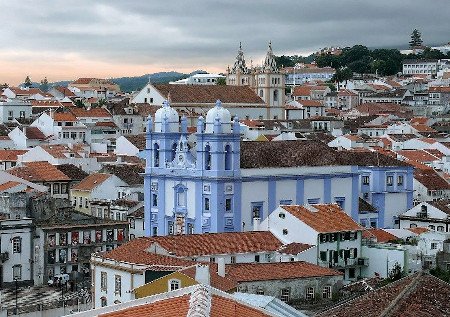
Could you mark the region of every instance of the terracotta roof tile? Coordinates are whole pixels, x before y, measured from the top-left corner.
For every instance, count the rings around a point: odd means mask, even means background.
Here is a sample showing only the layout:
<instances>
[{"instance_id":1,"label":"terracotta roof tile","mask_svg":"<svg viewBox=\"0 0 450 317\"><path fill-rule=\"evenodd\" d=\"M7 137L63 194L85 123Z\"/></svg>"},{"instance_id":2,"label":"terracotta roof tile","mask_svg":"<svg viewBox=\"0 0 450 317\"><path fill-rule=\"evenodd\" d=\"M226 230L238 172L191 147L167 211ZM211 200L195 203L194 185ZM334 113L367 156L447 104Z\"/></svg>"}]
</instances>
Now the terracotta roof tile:
<instances>
[{"instance_id":1,"label":"terracotta roof tile","mask_svg":"<svg viewBox=\"0 0 450 317\"><path fill-rule=\"evenodd\" d=\"M56 168L59 170L72 180L79 181L83 179L88 176L88 174L78 167L72 164L62 164L60 165L56 165Z\"/></svg>"},{"instance_id":2,"label":"terracotta roof tile","mask_svg":"<svg viewBox=\"0 0 450 317\"><path fill-rule=\"evenodd\" d=\"M0 149L0 161L17 161L17 156L25 154L28 151L26 150L8 150Z\"/></svg>"},{"instance_id":3,"label":"terracotta roof tile","mask_svg":"<svg viewBox=\"0 0 450 317\"><path fill-rule=\"evenodd\" d=\"M53 145L40 145L41 148L49 154L55 158L67 158L72 157L77 158L81 158L81 156L76 152L67 146L62 144L55 144Z\"/></svg>"},{"instance_id":4,"label":"terracotta roof tile","mask_svg":"<svg viewBox=\"0 0 450 317\"><path fill-rule=\"evenodd\" d=\"M97 122L96 121L95 126L100 127L104 127L117 128L117 126L114 122L108 121L99 121L101 122Z\"/></svg>"},{"instance_id":5,"label":"terracotta roof tile","mask_svg":"<svg viewBox=\"0 0 450 317\"><path fill-rule=\"evenodd\" d=\"M125 136L126 139L140 150L145 150L146 146L146 137L145 133L141 133L143 134L133 135L129 135Z\"/></svg>"},{"instance_id":6,"label":"terracotta roof tile","mask_svg":"<svg viewBox=\"0 0 450 317\"><path fill-rule=\"evenodd\" d=\"M74 114L70 112L55 112L57 113L52 113L52 114L54 121L61 121L70 122L74 122L78 121L78 120Z\"/></svg>"},{"instance_id":7,"label":"terracotta roof tile","mask_svg":"<svg viewBox=\"0 0 450 317\"><path fill-rule=\"evenodd\" d=\"M391 283L386 286L344 303L336 307L319 314L320 317L337 317L360 316L363 311L365 316L370 317L386 316L397 317L441 316L449 316L450 306L450 285L441 280L426 273L419 272Z\"/></svg>"},{"instance_id":8,"label":"terracotta roof tile","mask_svg":"<svg viewBox=\"0 0 450 317\"><path fill-rule=\"evenodd\" d=\"M293 262L259 263L243 263L226 265L226 276L238 282L259 281L295 279L304 278L330 276L339 276L343 273L329 268L325 268L311 263L300 261L295 261Z\"/></svg>"},{"instance_id":9,"label":"terracotta roof tile","mask_svg":"<svg viewBox=\"0 0 450 317\"><path fill-rule=\"evenodd\" d=\"M8 173L32 182L60 181L68 181L71 179L60 171L53 165L45 161L46 162L30 162L24 163L24 166L19 167L15 167L9 170L8 169Z\"/></svg>"},{"instance_id":10,"label":"terracotta roof tile","mask_svg":"<svg viewBox=\"0 0 450 317\"><path fill-rule=\"evenodd\" d=\"M320 101L316 100L298 100L297 102L303 106L306 107L324 107L324 106Z\"/></svg>"},{"instance_id":11,"label":"terracotta roof tile","mask_svg":"<svg viewBox=\"0 0 450 317\"><path fill-rule=\"evenodd\" d=\"M319 86L307 85L303 85L301 86L297 86L295 87L292 95L295 96L309 96L311 95L311 91L316 90L326 90L327 86Z\"/></svg>"},{"instance_id":12,"label":"terracotta roof tile","mask_svg":"<svg viewBox=\"0 0 450 317\"><path fill-rule=\"evenodd\" d=\"M311 245L303 243L298 243L294 242L283 246L282 248L277 251L284 254L296 255L306 250L307 250L314 246L312 245Z\"/></svg>"},{"instance_id":13,"label":"terracotta roof tile","mask_svg":"<svg viewBox=\"0 0 450 317\"><path fill-rule=\"evenodd\" d=\"M423 150L399 150L401 151L397 151L398 155L405 157L406 159L422 163L432 162L438 160L439 160L439 158Z\"/></svg>"},{"instance_id":14,"label":"terracotta roof tile","mask_svg":"<svg viewBox=\"0 0 450 317\"><path fill-rule=\"evenodd\" d=\"M85 178L79 183L72 187L72 190L77 190L88 191L92 190L101 184L105 181L110 177L112 176L111 174L99 173L93 173Z\"/></svg>"},{"instance_id":15,"label":"terracotta roof tile","mask_svg":"<svg viewBox=\"0 0 450 317\"><path fill-rule=\"evenodd\" d=\"M92 108L88 110L83 108L74 107L69 110L78 118L93 117L97 117L108 118L112 117L108 110L104 108Z\"/></svg>"},{"instance_id":16,"label":"terracotta roof tile","mask_svg":"<svg viewBox=\"0 0 450 317\"><path fill-rule=\"evenodd\" d=\"M366 237L366 234L373 236L376 238L377 242L382 243L398 240L398 237L382 229L375 228L371 228L364 231L363 235Z\"/></svg>"},{"instance_id":17,"label":"terracotta roof tile","mask_svg":"<svg viewBox=\"0 0 450 317\"><path fill-rule=\"evenodd\" d=\"M450 190L450 184L440 176L433 170L432 169L428 170L417 170L417 168L414 172L414 179L419 182L423 185L429 190Z\"/></svg>"},{"instance_id":18,"label":"terracotta roof tile","mask_svg":"<svg viewBox=\"0 0 450 317\"><path fill-rule=\"evenodd\" d=\"M33 108L57 108L62 107L62 104L57 100L32 100L31 103Z\"/></svg>"},{"instance_id":19,"label":"terracotta roof tile","mask_svg":"<svg viewBox=\"0 0 450 317\"><path fill-rule=\"evenodd\" d=\"M181 85L159 84L154 86L163 97L167 96L170 92L171 101L173 104L180 103L194 103L198 104L205 103L214 104L219 99L224 104L230 103L235 104L259 104L263 106L264 102L253 90L246 86L213 85Z\"/></svg>"},{"instance_id":20,"label":"terracotta roof tile","mask_svg":"<svg viewBox=\"0 0 450 317\"><path fill-rule=\"evenodd\" d=\"M420 227L417 227L413 228L408 228L406 229L418 235L422 234L423 233L428 232L429 230L428 228Z\"/></svg>"},{"instance_id":21,"label":"terracotta roof tile","mask_svg":"<svg viewBox=\"0 0 450 317\"><path fill-rule=\"evenodd\" d=\"M0 192L10 189L17 186L21 184L21 183L14 181L8 181L2 184L0 184Z\"/></svg>"},{"instance_id":22,"label":"terracotta roof tile","mask_svg":"<svg viewBox=\"0 0 450 317\"><path fill-rule=\"evenodd\" d=\"M46 138L46 137L40 129L36 127L29 127L31 126L24 128L25 130L25 137L26 135L27 139L34 140L45 140Z\"/></svg>"},{"instance_id":23,"label":"terracotta roof tile","mask_svg":"<svg viewBox=\"0 0 450 317\"><path fill-rule=\"evenodd\" d=\"M62 86L59 86L55 87L56 90L62 94L67 97L76 97L76 95L71 91L67 88Z\"/></svg>"},{"instance_id":24,"label":"terracotta roof tile","mask_svg":"<svg viewBox=\"0 0 450 317\"><path fill-rule=\"evenodd\" d=\"M364 229L349 216L336 204L315 204L310 206L292 205L280 206L285 210L316 231L322 233L333 232L348 231L360 230Z\"/></svg>"}]
</instances>

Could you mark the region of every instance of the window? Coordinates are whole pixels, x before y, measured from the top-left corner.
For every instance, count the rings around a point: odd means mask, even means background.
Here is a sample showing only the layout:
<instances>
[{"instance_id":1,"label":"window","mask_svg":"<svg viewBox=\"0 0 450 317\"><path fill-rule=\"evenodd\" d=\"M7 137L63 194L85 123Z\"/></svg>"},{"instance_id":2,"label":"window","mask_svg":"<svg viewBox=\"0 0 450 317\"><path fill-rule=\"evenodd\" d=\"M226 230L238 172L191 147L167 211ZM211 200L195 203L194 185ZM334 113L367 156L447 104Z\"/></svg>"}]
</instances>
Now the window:
<instances>
[{"instance_id":1,"label":"window","mask_svg":"<svg viewBox=\"0 0 450 317\"><path fill-rule=\"evenodd\" d=\"M209 211L210 209L210 198L205 197L204 200L204 209L205 211Z\"/></svg>"},{"instance_id":2,"label":"window","mask_svg":"<svg viewBox=\"0 0 450 317\"><path fill-rule=\"evenodd\" d=\"M403 186L403 182L404 178L403 175L399 175L397 178L397 185L401 186L402 184Z\"/></svg>"},{"instance_id":3,"label":"window","mask_svg":"<svg viewBox=\"0 0 450 317\"><path fill-rule=\"evenodd\" d=\"M53 194L59 194L60 192L60 185L59 183L55 183L54 185L53 183Z\"/></svg>"},{"instance_id":4,"label":"window","mask_svg":"<svg viewBox=\"0 0 450 317\"><path fill-rule=\"evenodd\" d=\"M280 205L290 205L292 204L292 200L288 200L286 199L284 200L280 200Z\"/></svg>"},{"instance_id":5,"label":"window","mask_svg":"<svg viewBox=\"0 0 450 317\"><path fill-rule=\"evenodd\" d=\"M320 202L320 198L313 198L311 199L307 199L307 203L310 204L318 204Z\"/></svg>"},{"instance_id":6,"label":"window","mask_svg":"<svg viewBox=\"0 0 450 317\"><path fill-rule=\"evenodd\" d=\"M362 176L362 184L365 185L369 185L370 181L370 176L364 175L366 176Z\"/></svg>"},{"instance_id":7,"label":"window","mask_svg":"<svg viewBox=\"0 0 450 317\"><path fill-rule=\"evenodd\" d=\"M172 221L169 221L168 224L168 231L169 235L173 235L174 233L174 225Z\"/></svg>"},{"instance_id":8,"label":"window","mask_svg":"<svg viewBox=\"0 0 450 317\"><path fill-rule=\"evenodd\" d=\"M231 147L230 145L226 145L225 148L225 170L231 170L232 164L232 154Z\"/></svg>"},{"instance_id":9,"label":"window","mask_svg":"<svg viewBox=\"0 0 450 317\"><path fill-rule=\"evenodd\" d=\"M281 293L280 300L284 302L288 302L290 299L290 289L288 288L283 288L285 289L281 289Z\"/></svg>"},{"instance_id":10,"label":"window","mask_svg":"<svg viewBox=\"0 0 450 317\"><path fill-rule=\"evenodd\" d=\"M433 242L432 244L431 242L431 249L434 249L432 250L437 249L438 244Z\"/></svg>"},{"instance_id":11,"label":"window","mask_svg":"<svg viewBox=\"0 0 450 317\"><path fill-rule=\"evenodd\" d=\"M259 263L260 261L260 255L255 255L255 262Z\"/></svg>"},{"instance_id":12,"label":"window","mask_svg":"<svg viewBox=\"0 0 450 317\"><path fill-rule=\"evenodd\" d=\"M101 307L103 307L107 306L107 301L106 297L102 297L101 300Z\"/></svg>"},{"instance_id":13,"label":"window","mask_svg":"<svg viewBox=\"0 0 450 317\"><path fill-rule=\"evenodd\" d=\"M251 204L252 218L257 218L261 219L262 218L263 204L262 202L256 202Z\"/></svg>"},{"instance_id":14,"label":"window","mask_svg":"<svg viewBox=\"0 0 450 317\"><path fill-rule=\"evenodd\" d=\"M107 292L107 273L105 272L101 272L101 290Z\"/></svg>"},{"instance_id":15,"label":"window","mask_svg":"<svg viewBox=\"0 0 450 317\"><path fill-rule=\"evenodd\" d=\"M435 230L435 226L434 225L430 225L427 227L431 230Z\"/></svg>"},{"instance_id":16,"label":"window","mask_svg":"<svg viewBox=\"0 0 450 317\"><path fill-rule=\"evenodd\" d=\"M320 251L320 260L324 262L327 261L327 252L325 251Z\"/></svg>"},{"instance_id":17,"label":"window","mask_svg":"<svg viewBox=\"0 0 450 317\"><path fill-rule=\"evenodd\" d=\"M21 253L21 245L22 239L19 237L14 237L12 240L13 253Z\"/></svg>"},{"instance_id":18,"label":"window","mask_svg":"<svg viewBox=\"0 0 450 317\"><path fill-rule=\"evenodd\" d=\"M19 114L20 119L21 118L25 118L25 111L20 111Z\"/></svg>"},{"instance_id":19,"label":"window","mask_svg":"<svg viewBox=\"0 0 450 317\"><path fill-rule=\"evenodd\" d=\"M307 300L311 300L314 299L314 287L307 287L306 290L306 298Z\"/></svg>"},{"instance_id":20,"label":"window","mask_svg":"<svg viewBox=\"0 0 450 317\"><path fill-rule=\"evenodd\" d=\"M152 205L153 207L157 207L158 205L158 195L154 193L152 195Z\"/></svg>"},{"instance_id":21,"label":"window","mask_svg":"<svg viewBox=\"0 0 450 317\"><path fill-rule=\"evenodd\" d=\"M194 224L190 223L188 224L187 225L187 234L193 234L194 232Z\"/></svg>"},{"instance_id":22,"label":"window","mask_svg":"<svg viewBox=\"0 0 450 317\"><path fill-rule=\"evenodd\" d=\"M282 231L283 235L287 235L288 233L288 229L283 229Z\"/></svg>"},{"instance_id":23,"label":"window","mask_svg":"<svg viewBox=\"0 0 450 317\"><path fill-rule=\"evenodd\" d=\"M236 257L235 256L231 256L230 261L231 264L235 264L236 262Z\"/></svg>"},{"instance_id":24,"label":"window","mask_svg":"<svg viewBox=\"0 0 450 317\"><path fill-rule=\"evenodd\" d=\"M89 208L89 201L86 197L85 200L85 208Z\"/></svg>"},{"instance_id":25,"label":"window","mask_svg":"<svg viewBox=\"0 0 450 317\"><path fill-rule=\"evenodd\" d=\"M82 197L79 197L79 206L81 209L82 205Z\"/></svg>"},{"instance_id":26,"label":"window","mask_svg":"<svg viewBox=\"0 0 450 317\"><path fill-rule=\"evenodd\" d=\"M262 88L259 92L259 95L262 99L264 95Z\"/></svg>"},{"instance_id":27,"label":"window","mask_svg":"<svg viewBox=\"0 0 450 317\"><path fill-rule=\"evenodd\" d=\"M355 268L349 268L349 278L351 279L355 278Z\"/></svg>"},{"instance_id":28,"label":"window","mask_svg":"<svg viewBox=\"0 0 450 317\"><path fill-rule=\"evenodd\" d=\"M209 261L210 259L210 263L215 263L215 257L210 257Z\"/></svg>"},{"instance_id":29,"label":"window","mask_svg":"<svg viewBox=\"0 0 450 317\"><path fill-rule=\"evenodd\" d=\"M410 226L410 228L416 228L417 226L417 224L413 223L411 223Z\"/></svg>"},{"instance_id":30,"label":"window","mask_svg":"<svg viewBox=\"0 0 450 317\"><path fill-rule=\"evenodd\" d=\"M157 236L158 232L158 228L157 227L153 227L152 230L152 236Z\"/></svg>"},{"instance_id":31,"label":"window","mask_svg":"<svg viewBox=\"0 0 450 317\"><path fill-rule=\"evenodd\" d=\"M284 219L285 219L285 213L279 213L278 217L279 215L279 218Z\"/></svg>"},{"instance_id":32,"label":"window","mask_svg":"<svg viewBox=\"0 0 450 317\"><path fill-rule=\"evenodd\" d=\"M437 229L437 231L442 232L444 231L444 226L438 226Z\"/></svg>"},{"instance_id":33,"label":"window","mask_svg":"<svg viewBox=\"0 0 450 317\"><path fill-rule=\"evenodd\" d=\"M230 198L226 198L225 203L225 211L227 212L231 212L232 210L232 199Z\"/></svg>"},{"instance_id":34,"label":"window","mask_svg":"<svg viewBox=\"0 0 450 317\"><path fill-rule=\"evenodd\" d=\"M256 294L259 295L264 295L265 293L264 294L264 289L262 287L258 287L256 291Z\"/></svg>"},{"instance_id":35,"label":"window","mask_svg":"<svg viewBox=\"0 0 450 317\"><path fill-rule=\"evenodd\" d=\"M8 120L12 120L14 116L13 113L13 111L8 111Z\"/></svg>"},{"instance_id":36,"label":"window","mask_svg":"<svg viewBox=\"0 0 450 317\"><path fill-rule=\"evenodd\" d=\"M159 146L156 142L154 145L154 167L159 167Z\"/></svg>"},{"instance_id":37,"label":"window","mask_svg":"<svg viewBox=\"0 0 450 317\"><path fill-rule=\"evenodd\" d=\"M177 197L177 206L181 207L185 207L186 205L186 188L180 187L178 187L176 191Z\"/></svg>"},{"instance_id":38,"label":"window","mask_svg":"<svg viewBox=\"0 0 450 317\"><path fill-rule=\"evenodd\" d=\"M336 204L342 209L345 209L345 197L335 197L334 199Z\"/></svg>"},{"instance_id":39,"label":"window","mask_svg":"<svg viewBox=\"0 0 450 317\"><path fill-rule=\"evenodd\" d=\"M21 280L22 278L22 265L15 265L11 268L13 268L13 279L16 280Z\"/></svg>"},{"instance_id":40,"label":"window","mask_svg":"<svg viewBox=\"0 0 450 317\"><path fill-rule=\"evenodd\" d=\"M332 296L332 290L331 286L324 286L322 292L322 298L326 299L330 299Z\"/></svg>"},{"instance_id":41,"label":"window","mask_svg":"<svg viewBox=\"0 0 450 317\"><path fill-rule=\"evenodd\" d=\"M278 90L275 90L273 93L273 101L278 101Z\"/></svg>"},{"instance_id":42,"label":"window","mask_svg":"<svg viewBox=\"0 0 450 317\"><path fill-rule=\"evenodd\" d=\"M393 176L387 176L386 179L386 183L388 186L392 186L393 184Z\"/></svg>"},{"instance_id":43,"label":"window","mask_svg":"<svg viewBox=\"0 0 450 317\"><path fill-rule=\"evenodd\" d=\"M210 145L206 145L205 148L205 170L211 170L211 149Z\"/></svg>"},{"instance_id":44,"label":"window","mask_svg":"<svg viewBox=\"0 0 450 317\"><path fill-rule=\"evenodd\" d=\"M119 275L115 275L115 294L116 294L120 296L121 296L121 276Z\"/></svg>"},{"instance_id":45,"label":"window","mask_svg":"<svg viewBox=\"0 0 450 317\"><path fill-rule=\"evenodd\" d=\"M181 284L180 280L170 280L169 283L169 291L172 291L176 290L180 288L180 284Z\"/></svg>"},{"instance_id":46,"label":"window","mask_svg":"<svg viewBox=\"0 0 450 317\"><path fill-rule=\"evenodd\" d=\"M68 192L68 184L66 183L62 183L60 187L61 191L61 194L67 194Z\"/></svg>"}]
</instances>

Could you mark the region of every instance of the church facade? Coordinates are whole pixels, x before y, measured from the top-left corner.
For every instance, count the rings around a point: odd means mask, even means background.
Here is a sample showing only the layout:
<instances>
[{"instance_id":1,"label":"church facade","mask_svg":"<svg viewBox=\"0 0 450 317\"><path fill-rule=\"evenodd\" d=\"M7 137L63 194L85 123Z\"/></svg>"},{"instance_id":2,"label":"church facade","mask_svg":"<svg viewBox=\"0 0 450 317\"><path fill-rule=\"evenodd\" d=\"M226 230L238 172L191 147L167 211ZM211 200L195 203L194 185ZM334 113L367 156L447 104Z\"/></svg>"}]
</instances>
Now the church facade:
<instances>
[{"instance_id":1,"label":"church facade","mask_svg":"<svg viewBox=\"0 0 450 317\"><path fill-rule=\"evenodd\" d=\"M257 229L261 221L280 205L327 203L336 203L358 222L361 216L359 202L362 187L364 187L364 197L370 204L372 197L379 208L386 208L370 215L378 227L394 227L395 214L408 210L412 205L412 167L388 163L380 165L380 159L373 161L367 160L363 169L355 163L362 159L348 158L320 143L308 141L245 142L240 140L239 122L217 101L215 107L209 110L205 118L198 117L196 133L189 135L185 116L180 119L177 112L166 102L156 113L154 119L148 118L146 142L145 201L145 230L147 236L159 235L246 231ZM389 188L380 188L387 176L389 181L402 179L402 185Z\"/></svg>"},{"instance_id":2,"label":"church facade","mask_svg":"<svg viewBox=\"0 0 450 317\"><path fill-rule=\"evenodd\" d=\"M269 106L266 114L265 119L284 119L284 107L286 99L285 96L285 75L278 69L273 52L271 42L269 44L265 59L261 66L247 68L241 44L240 45L236 59L232 68L228 68L226 77L227 85L238 86L248 86Z\"/></svg>"}]
</instances>

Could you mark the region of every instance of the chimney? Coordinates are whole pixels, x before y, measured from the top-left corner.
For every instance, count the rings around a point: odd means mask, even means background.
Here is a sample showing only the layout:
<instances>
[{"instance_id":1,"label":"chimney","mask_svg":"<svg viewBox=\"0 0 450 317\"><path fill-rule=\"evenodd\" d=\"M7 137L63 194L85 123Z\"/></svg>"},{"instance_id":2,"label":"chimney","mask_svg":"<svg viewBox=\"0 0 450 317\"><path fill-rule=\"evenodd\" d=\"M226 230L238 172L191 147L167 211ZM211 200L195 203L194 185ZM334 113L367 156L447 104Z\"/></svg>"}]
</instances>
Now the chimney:
<instances>
[{"instance_id":1,"label":"chimney","mask_svg":"<svg viewBox=\"0 0 450 317\"><path fill-rule=\"evenodd\" d=\"M205 265L197 264L196 266L195 279L198 283L206 285L210 285L210 278L209 265Z\"/></svg>"},{"instance_id":2,"label":"chimney","mask_svg":"<svg viewBox=\"0 0 450 317\"><path fill-rule=\"evenodd\" d=\"M223 258L217 258L217 262L218 266L217 270L217 274L222 277L225 277L225 259Z\"/></svg>"}]
</instances>

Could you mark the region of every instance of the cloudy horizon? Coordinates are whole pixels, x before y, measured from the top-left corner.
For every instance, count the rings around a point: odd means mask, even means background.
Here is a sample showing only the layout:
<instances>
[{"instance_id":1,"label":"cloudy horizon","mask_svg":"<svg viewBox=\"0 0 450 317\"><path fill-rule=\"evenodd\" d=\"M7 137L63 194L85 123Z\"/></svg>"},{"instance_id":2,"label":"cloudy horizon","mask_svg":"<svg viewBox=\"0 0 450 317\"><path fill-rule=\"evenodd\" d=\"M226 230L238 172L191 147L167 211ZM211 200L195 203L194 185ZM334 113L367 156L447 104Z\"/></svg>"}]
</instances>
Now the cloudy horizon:
<instances>
[{"instance_id":1,"label":"cloudy horizon","mask_svg":"<svg viewBox=\"0 0 450 317\"><path fill-rule=\"evenodd\" d=\"M172 71L189 72L199 69L215 72L222 72L233 63L239 43L242 42L247 63L260 64L267 48L268 41L272 41L275 54L307 54L327 46L349 46L361 44L371 47L406 47L413 28L420 29L425 45L440 45L449 42L450 19L447 14L450 10L450 2L446 0L435 0L432 5L442 10L426 10L428 2L415 0L380 1L359 1L291 0L282 2L266 0L236 1L215 0L139 1L126 2L117 0L105 1L68 0L63 3L46 0L37 2L29 0L23 1L0 0L1 12L0 81L15 85L22 82L28 74L36 82L47 76L49 81L72 80L81 77L113 77L134 76L161 71Z\"/></svg>"}]
</instances>

